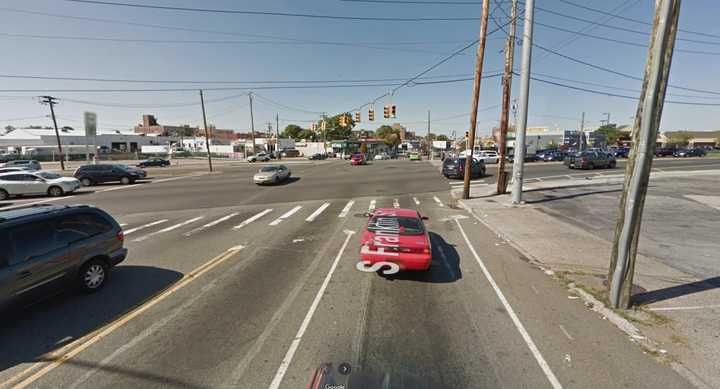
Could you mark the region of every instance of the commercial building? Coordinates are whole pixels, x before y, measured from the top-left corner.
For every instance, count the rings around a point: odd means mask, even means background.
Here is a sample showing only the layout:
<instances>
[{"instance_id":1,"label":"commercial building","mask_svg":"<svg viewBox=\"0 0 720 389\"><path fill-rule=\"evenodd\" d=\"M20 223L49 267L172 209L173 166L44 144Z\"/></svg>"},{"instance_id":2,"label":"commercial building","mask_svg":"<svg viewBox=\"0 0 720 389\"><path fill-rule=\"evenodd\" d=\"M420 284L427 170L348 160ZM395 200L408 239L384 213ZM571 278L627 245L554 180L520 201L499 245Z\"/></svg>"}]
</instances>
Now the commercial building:
<instances>
[{"instance_id":1,"label":"commercial building","mask_svg":"<svg viewBox=\"0 0 720 389\"><path fill-rule=\"evenodd\" d=\"M139 124L134 127L134 133L148 135L157 136L192 137L205 137L205 132L204 128L194 127L187 125L176 126L159 124L155 116L148 114L142 115L142 124ZM208 128L208 136L218 144L228 144L239 138L234 130L225 129L218 129L211 125Z\"/></svg>"}]
</instances>

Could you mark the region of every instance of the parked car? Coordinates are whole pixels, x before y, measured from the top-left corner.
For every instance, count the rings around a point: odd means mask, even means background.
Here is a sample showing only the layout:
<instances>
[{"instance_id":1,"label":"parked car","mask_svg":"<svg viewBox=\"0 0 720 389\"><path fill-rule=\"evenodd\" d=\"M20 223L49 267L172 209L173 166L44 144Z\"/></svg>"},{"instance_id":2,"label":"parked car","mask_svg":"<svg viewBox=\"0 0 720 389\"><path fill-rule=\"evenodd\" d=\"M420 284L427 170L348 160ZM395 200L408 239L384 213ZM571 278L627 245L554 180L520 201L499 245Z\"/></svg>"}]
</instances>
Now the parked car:
<instances>
[{"instance_id":1,"label":"parked car","mask_svg":"<svg viewBox=\"0 0 720 389\"><path fill-rule=\"evenodd\" d=\"M618 148L613 151L613 155L617 158L628 158L629 156L630 149L626 147L622 147L624 148Z\"/></svg>"},{"instance_id":2,"label":"parked car","mask_svg":"<svg viewBox=\"0 0 720 389\"><path fill-rule=\"evenodd\" d=\"M442 174L447 178L464 178L466 159L464 156L459 158L443 160L443 165ZM486 168L485 163L481 160L475 159L473 158L471 177L484 177L486 173Z\"/></svg>"},{"instance_id":3,"label":"parked car","mask_svg":"<svg viewBox=\"0 0 720 389\"><path fill-rule=\"evenodd\" d=\"M367 164L367 161L364 154L360 153L357 153L352 155L350 159L351 165L363 165Z\"/></svg>"},{"instance_id":4,"label":"parked car","mask_svg":"<svg viewBox=\"0 0 720 389\"><path fill-rule=\"evenodd\" d=\"M420 215L417 210L397 208L379 208L368 214L369 219L361 236L361 242L360 257L365 266L370 266L376 263L389 262L398 266L400 271L411 270L417 270L421 271L428 270L432 261L432 251L430 238L423 222L427 218Z\"/></svg>"},{"instance_id":5,"label":"parked car","mask_svg":"<svg viewBox=\"0 0 720 389\"><path fill-rule=\"evenodd\" d=\"M609 153L605 152L591 151L583 151L567 157L563 163L571 169L576 168L582 169L607 168L615 168L616 164L614 157L610 157Z\"/></svg>"},{"instance_id":6,"label":"parked car","mask_svg":"<svg viewBox=\"0 0 720 389\"><path fill-rule=\"evenodd\" d=\"M38 161L34 160L14 160L6 162L1 167L20 167L25 168L31 170L41 170L41 165Z\"/></svg>"},{"instance_id":7,"label":"parked car","mask_svg":"<svg viewBox=\"0 0 720 389\"><path fill-rule=\"evenodd\" d=\"M675 149L671 148L658 148L657 150L656 148L655 156L658 157L662 157L673 156L675 152Z\"/></svg>"},{"instance_id":8,"label":"parked car","mask_svg":"<svg viewBox=\"0 0 720 389\"><path fill-rule=\"evenodd\" d=\"M329 156L326 154L320 153L316 153L311 155L307 158L310 160L323 160L327 158Z\"/></svg>"},{"instance_id":9,"label":"parked car","mask_svg":"<svg viewBox=\"0 0 720 389\"><path fill-rule=\"evenodd\" d=\"M246 161L253 163L254 162L266 162L270 161L270 156L267 154L263 152L257 154L249 156Z\"/></svg>"},{"instance_id":10,"label":"parked car","mask_svg":"<svg viewBox=\"0 0 720 389\"><path fill-rule=\"evenodd\" d=\"M487 151L485 150L480 152L478 159L480 159L486 164L491 163L489 164L494 164L499 162L499 156L497 152L495 151Z\"/></svg>"},{"instance_id":11,"label":"parked car","mask_svg":"<svg viewBox=\"0 0 720 389\"><path fill-rule=\"evenodd\" d=\"M253 179L254 183L259 185L266 184L276 184L283 181L287 180L291 175L291 171L284 165L271 165L262 167L254 176Z\"/></svg>"},{"instance_id":12,"label":"parked car","mask_svg":"<svg viewBox=\"0 0 720 389\"><path fill-rule=\"evenodd\" d=\"M22 167L2 167L4 168L0 168L0 173L14 172L31 171L33 171Z\"/></svg>"},{"instance_id":13,"label":"parked car","mask_svg":"<svg viewBox=\"0 0 720 389\"><path fill-rule=\"evenodd\" d=\"M526 162L536 162L541 160L537 155L533 154L534 155L525 155L524 160ZM511 154L506 157L508 162L514 162L514 154Z\"/></svg>"},{"instance_id":14,"label":"parked car","mask_svg":"<svg viewBox=\"0 0 720 389\"><path fill-rule=\"evenodd\" d=\"M36 296L40 294L49 294L68 283L73 284L84 292L94 292L100 289L106 284L111 268L124 260L128 250L123 246L124 234L118 223L107 213L95 207L84 205L69 205L63 206L43 204L36 205L0 212L0 265L0 305L27 296Z\"/></svg>"},{"instance_id":15,"label":"parked car","mask_svg":"<svg viewBox=\"0 0 720 389\"><path fill-rule=\"evenodd\" d=\"M160 158L151 158L146 160L138 162L136 165L138 168L155 167L162 167L171 166L171 161Z\"/></svg>"},{"instance_id":16,"label":"parked car","mask_svg":"<svg viewBox=\"0 0 720 389\"><path fill-rule=\"evenodd\" d=\"M0 154L0 163L4 163L16 159L18 155L17 154L9 153L4 153Z\"/></svg>"},{"instance_id":17,"label":"parked car","mask_svg":"<svg viewBox=\"0 0 720 389\"><path fill-rule=\"evenodd\" d=\"M295 149L286 149L281 152L282 157L299 157L300 155L300 151Z\"/></svg>"},{"instance_id":18,"label":"parked car","mask_svg":"<svg viewBox=\"0 0 720 389\"><path fill-rule=\"evenodd\" d=\"M542 159L545 162L558 161L562 161L566 158L566 153L559 151L555 151L551 152L548 152L544 153Z\"/></svg>"},{"instance_id":19,"label":"parked car","mask_svg":"<svg viewBox=\"0 0 720 389\"><path fill-rule=\"evenodd\" d=\"M419 153L414 152L409 154L409 160L412 161L419 161L422 159Z\"/></svg>"},{"instance_id":20,"label":"parked car","mask_svg":"<svg viewBox=\"0 0 720 389\"><path fill-rule=\"evenodd\" d=\"M389 155L385 153L383 153L375 155L373 159L376 160L386 160L390 159L390 157Z\"/></svg>"},{"instance_id":21,"label":"parked car","mask_svg":"<svg viewBox=\"0 0 720 389\"><path fill-rule=\"evenodd\" d=\"M124 185L133 184L139 179L146 178L147 174L144 170L130 167L126 165L114 164L81 165L74 173L74 177L78 179L83 186L89 186L109 182L119 182Z\"/></svg>"},{"instance_id":22,"label":"parked car","mask_svg":"<svg viewBox=\"0 0 720 389\"><path fill-rule=\"evenodd\" d=\"M63 194L70 193L76 190L80 187L80 183L77 179L69 177L63 177L55 173L44 171L23 171L21 172L12 172L0 174L0 200L7 200L10 196L31 195L37 195L46 194L55 197L62 196Z\"/></svg>"},{"instance_id":23,"label":"parked car","mask_svg":"<svg viewBox=\"0 0 720 389\"><path fill-rule=\"evenodd\" d=\"M706 154L705 150L698 148L693 148L691 149L679 149L672 155L675 157L702 157L706 155Z\"/></svg>"}]
</instances>

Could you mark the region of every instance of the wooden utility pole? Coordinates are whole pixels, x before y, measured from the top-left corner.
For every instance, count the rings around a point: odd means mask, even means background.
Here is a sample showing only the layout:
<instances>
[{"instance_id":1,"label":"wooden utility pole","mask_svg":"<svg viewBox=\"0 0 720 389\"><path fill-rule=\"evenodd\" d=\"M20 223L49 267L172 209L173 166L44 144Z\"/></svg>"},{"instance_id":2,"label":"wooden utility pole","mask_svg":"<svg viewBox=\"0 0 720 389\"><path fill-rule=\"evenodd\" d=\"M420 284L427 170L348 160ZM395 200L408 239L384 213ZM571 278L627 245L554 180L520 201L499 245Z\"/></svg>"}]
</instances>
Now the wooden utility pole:
<instances>
[{"instance_id":1,"label":"wooden utility pole","mask_svg":"<svg viewBox=\"0 0 720 389\"><path fill-rule=\"evenodd\" d=\"M479 94L480 90L486 40L489 11L489 0L483 0L480 27L478 47L477 51L471 110L470 119L470 127L467 141L470 152L466 157L465 166L463 191L462 198L469 199L470 195L470 182L472 174L473 157L474 139L475 141L477 122L477 115L479 100Z\"/></svg>"},{"instance_id":2,"label":"wooden utility pole","mask_svg":"<svg viewBox=\"0 0 720 389\"><path fill-rule=\"evenodd\" d=\"M61 170L65 170L61 140L59 133L55 114L54 109L54 105L58 103L57 98L50 96L40 96L40 103L49 105L54 126L57 144L60 160Z\"/></svg>"},{"instance_id":3,"label":"wooden utility pole","mask_svg":"<svg viewBox=\"0 0 720 389\"><path fill-rule=\"evenodd\" d=\"M276 114L276 150L277 156L276 156L278 160L281 160L280 144L279 127L279 114L280 113Z\"/></svg>"},{"instance_id":4,"label":"wooden utility pole","mask_svg":"<svg viewBox=\"0 0 720 389\"><path fill-rule=\"evenodd\" d=\"M578 151L582 152L583 151L585 150L585 145L586 145L584 129L585 112L583 112L582 115L580 130L578 138Z\"/></svg>"},{"instance_id":5,"label":"wooden utility pole","mask_svg":"<svg viewBox=\"0 0 720 389\"><path fill-rule=\"evenodd\" d=\"M620 201L609 270L609 302L615 308L629 308L631 304L631 292L643 210L662 112L677 30L681 0L657 0L650 46L644 74L644 79L632 133L633 147L627 163L623 191Z\"/></svg>"},{"instance_id":6,"label":"wooden utility pole","mask_svg":"<svg viewBox=\"0 0 720 389\"><path fill-rule=\"evenodd\" d=\"M200 94L201 104L205 133L206 147L208 159L209 169L210 173L213 171L212 160L209 141L210 137L209 136L208 127L206 119L206 115L204 103L203 91L200 89Z\"/></svg>"},{"instance_id":7,"label":"wooden utility pole","mask_svg":"<svg viewBox=\"0 0 720 389\"><path fill-rule=\"evenodd\" d=\"M431 138L430 119L431 115L431 111L429 109L428 111L427 126L427 130L428 148L429 158L427 159L432 160L433 158L433 141Z\"/></svg>"},{"instance_id":8,"label":"wooden utility pole","mask_svg":"<svg viewBox=\"0 0 720 389\"><path fill-rule=\"evenodd\" d=\"M505 194L507 189L507 180L508 174L505 169L505 165L507 148L507 138L509 117L511 86L513 70L516 24L517 0L513 0L511 7L511 25L510 32L507 38L505 49L505 65L503 79L502 111L500 121L500 134L498 142L498 152L499 156L496 194Z\"/></svg>"},{"instance_id":9,"label":"wooden utility pole","mask_svg":"<svg viewBox=\"0 0 720 389\"><path fill-rule=\"evenodd\" d=\"M251 126L252 148L252 155L255 155L255 146L256 144L255 135L253 107L253 103L252 92L248 92L249 100L250 114L251 122Z\"/></svg>"}]
</instances>

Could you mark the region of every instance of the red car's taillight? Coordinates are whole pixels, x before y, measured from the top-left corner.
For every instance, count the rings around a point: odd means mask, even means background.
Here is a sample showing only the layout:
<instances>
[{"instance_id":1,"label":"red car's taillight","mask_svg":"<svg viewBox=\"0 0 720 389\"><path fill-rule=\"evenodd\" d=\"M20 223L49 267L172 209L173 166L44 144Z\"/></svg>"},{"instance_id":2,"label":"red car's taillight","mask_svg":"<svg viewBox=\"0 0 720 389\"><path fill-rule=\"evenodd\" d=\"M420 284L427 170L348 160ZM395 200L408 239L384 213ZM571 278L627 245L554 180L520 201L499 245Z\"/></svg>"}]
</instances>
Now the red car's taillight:
<instances>
[{"instance_id":1,"label":"red car's taillight","mask_svg":"<svg viewBox=\"0 0 720 389\"><path fill-rule=\"evenodd\" d=\"M123 230L119 230L116 236L117 238L120 242L124 242L124 232Z\"/></svg>"}]
</instances>

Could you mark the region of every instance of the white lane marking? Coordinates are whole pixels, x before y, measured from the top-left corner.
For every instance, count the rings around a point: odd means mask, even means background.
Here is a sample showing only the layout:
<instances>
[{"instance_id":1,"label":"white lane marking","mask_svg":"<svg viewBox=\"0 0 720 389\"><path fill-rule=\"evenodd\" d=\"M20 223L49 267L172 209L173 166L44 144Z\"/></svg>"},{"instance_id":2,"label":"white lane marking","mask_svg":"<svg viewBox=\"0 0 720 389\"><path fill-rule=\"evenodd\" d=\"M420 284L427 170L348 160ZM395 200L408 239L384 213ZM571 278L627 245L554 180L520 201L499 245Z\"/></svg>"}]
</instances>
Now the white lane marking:
<instances>
[{"instance_id":1,"label":"white lane marking","mask_svg":"<svg viewBox=\"0 0 720 389\"><path fill-rule=\"evenodd\" d=\"M649 310L656 311L660 311L683 310L690 310L707 309L720 308L720 305L706 305L704 306L691 306L669 307L654 307L646 308Z\"/></svg>"},{"instance_id":2,"label":"white lane marking","mask_svg":"<svg viewBox=\"0 0 720 389\"><path fill-rule=\"evenodd\" d=\"M342 210L340 214L338 216L339 218L343 218L346 217L353 205L355 201L354 200L350 200L345 206Z\"/></svg>"},{"instance_id":3,"label":"white lane marking","mask_svg":"<svg viewBox=\"0 0 720 389\"><path fill-rule=\"evenodd\" d=\"M415 197L413 197L413 201L414 201L416 205L420 205L420 201Z\"/></svg>"},{"instance_id":4,"label":"white lane marking","mask_svg":"<svg viewBox=\"0 0 720 389\"><path fill-rule=\"evenodd\" d=\"M298 205L276 219L269 223L270 226L275 226L281 223L284 219L288 218L294 214L302 208L302 206Z\"/></svg>"},{"instance_id":5,"label":"white lane marking","mask_svg":"<svg viewBox=\"0 0 720 389\"><path fill-rule=\"evenodd\" d=\"M444 205L441 201L437 196L433 196L434 201L441 207L444 207Z\"/></svg>"},{"instance_id":6,"label":"white lane marking","mask_svg":"<svg viewBox=\"0 0 720 389\"><path fill-rule=\"evenodd\" d=\"M142 184L131 184L133 185L128 185L120 186L102 190L96 191L96 193L100 193L109 191L113 191L117 190L126 189L130 188L135 187Z\"/></svg>"},{"instance_id":7,"label":"white lane marking","mask_svg":"<svg viewBox=\"0 0 720 389\"><path fill-rule=\"evenodd\" d=\"M56 201L69 198L73 196L62 196L60 197L56 197L37 201L19 204L13 206L3 207L2 210L16 209L15 208L23 207L31 205L44 203Z\"/></svg>"},{"instance_id":8,"label":"white lane marking","mask_svg":"<svg viewBox=\"0 0 720 389\"><path fill-rule=\"evenodd\" d=\"M540 294L536 287L534 285L530 284L530 287L536 295L539 295Z\"/></svg>"},{"instance_id":9,"label":"white lane marking","mask_svg":"<svg viewBox=\"0 0 720 389\"><path fill-rule=\"evenodd\" d=\"M569 333L566 329L562 324L559 324L559 327L561 330L570 341L573 341L574 339Z\"/></svg>"},{"instance_id":10,"label":"white lane marking","mask_svg":"<svg viewBox=\"0 0 720 389\"><path fill-rule=\"evenodd\" d=\"M399 208L400 206L399 202L397 198L396 197L393 201L393 207L395 208Z\"/></svg>"},{"instance_id":11,"label":"white lane marking","mask_svg":"<svg viewBox=\"0 0 720 389\"><path fill-rule=\"evenodd\" d=\"M172 181L187 178L194 177L198 177L200 176L192 175L188 175L184 176L174 177L151 181L151 183L158 183Z\"/></svg>"},{"instance_id":12,"label":"white lane marking","mask_svg":"<svg viewBox=\"0 0 720 389\"><path fill-rule=\"evenodd\" d=\"M133 240L134 242L138 242L146 240L151 237L164 233L169 232L176 229L192 223L196 221L200 220L204 218L204 216L200 216L182 222L165 228L146 235L140 237Z\"/></svg>"},{"instance_id":13,"label":"white lane marking","mask_svg":"<svg viewBox=\"0 0 720 389\"><path fill-rule=\"evenodd\" d=\"M368 209L368 212L373 212L375 210L376 206L376 199L372 199L370 202Z\"/></svg>"},{"instance_id":14,"label":"white lane marking","mask_svg":"<svg viewBox=\"0 0 720 389\"><path fill-rule=\"evenodd\" d=\"M124 227L128 225L127 223L119 223L120 228L121 227Z\"/></svg>"},{"instance_id":15,"label":"white lane marking","mask_svg":"<svg viewBox=\"0 0 720 389\"><path fill-rule=\"evenodd\" d=\"M309 216L304 220L307 222L311 222L315 220L330 204L331 203L325 203L322 205L315 211Z\"/></svg>"},{"instance_id":16,"label":"white lane marking","mask_svg":"<svg viewBox=\"0 0 720 389\"><path fill-rule=\"evenodd\" d=\"M234 231L242 228L257 220L268 213L272 212L273 209L265 209L265 210L251 217L239 224L233 227Z\"/></svg>"},{"instance_id":17,"label":"white lane marking","mask_svg":"<svg viewBox=\"0 0 720 389\"><path fill-rule=\"evenodd\" d=\"M124 235L126 235L145 229L161 223L167 222L167 219L161 219L163 220L158 220L147 224L124 231Z\"/></svg>"},{"instance_id":18,"label":"white lane marking","mask_svg":"<svg viewBox=\"0 0 720 389\"><path fill-rule=\"evenodd\" d=\"M198 232L202 231L206 229L214 226L230 219L240 214L238 212L234 212L230 214L222 217L216 220L199 227L196 228L188 232L183 234L185 236L190 236Z\"/></svg>"},{"instance_id":19,"label":"white lane marking","mask_svg":"<svg viewBox=\"0 0 720 389\"><path fill-rule=\"evenodd\" d=\"M274 378L268 389L278 389L290 364L306 330L315 312L335 270L348 244L350 239L355 233L355 231L345 230L346 238L326 276L311 305L304 319L287 352L276 373Z\"/></svg>"},{"instance_id":20,"label":"white lane marking","mask_svg":"<svg viewBox=\"0 0 720 389\"><path fill-rule=\"evenodd\" d=\"M515 312L496 283L489 271L471 243L461 224L459 219L455 219L461 233L469 249L473 255L485 276L488 281L506 310L516 328L525 342L549 381L551 385L554 389L561 389L562 385L554 374L549 366Z\"/></svg>"}]
</instances>

